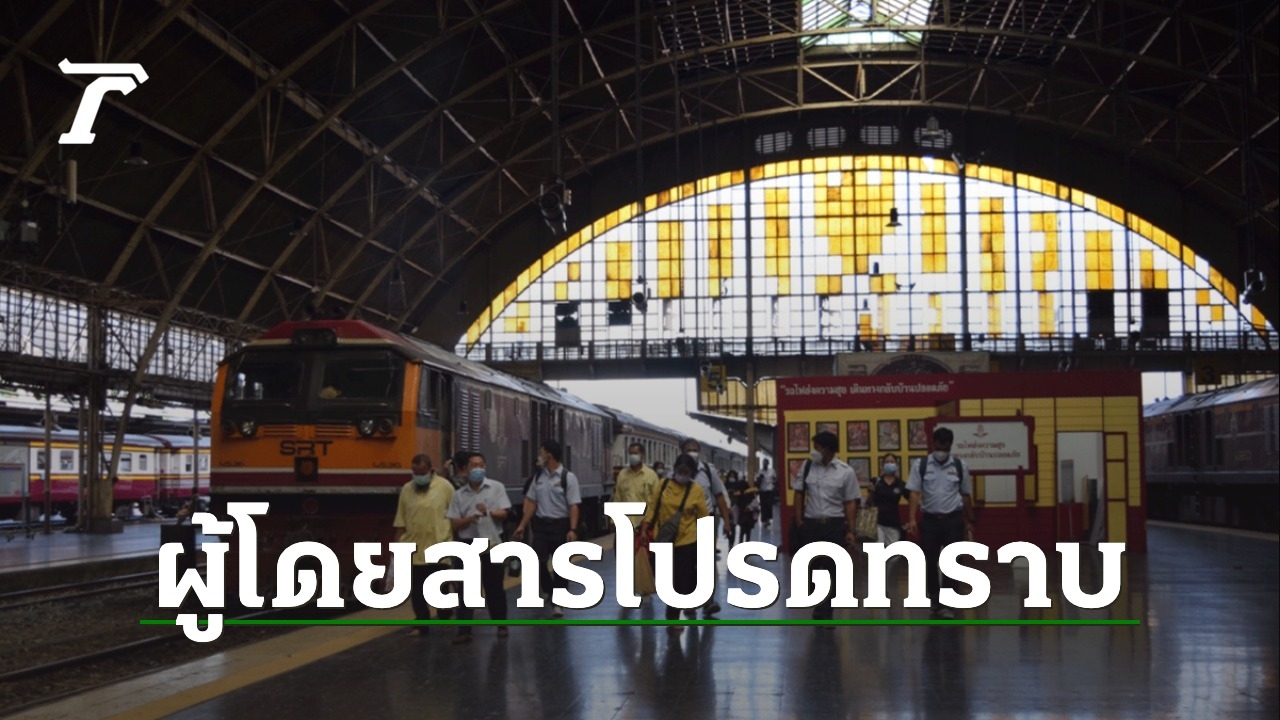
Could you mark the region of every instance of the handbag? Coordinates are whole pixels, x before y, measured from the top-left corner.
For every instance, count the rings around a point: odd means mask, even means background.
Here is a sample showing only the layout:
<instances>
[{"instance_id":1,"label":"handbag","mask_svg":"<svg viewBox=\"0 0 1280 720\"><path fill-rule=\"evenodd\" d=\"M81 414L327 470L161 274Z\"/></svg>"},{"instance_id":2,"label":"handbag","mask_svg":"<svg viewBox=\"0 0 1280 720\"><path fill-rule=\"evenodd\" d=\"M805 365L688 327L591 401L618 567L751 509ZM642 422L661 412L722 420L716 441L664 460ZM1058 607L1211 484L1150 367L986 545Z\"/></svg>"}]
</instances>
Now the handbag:
<instances>
[{"instance_id":1,"label":"handbag","mask_svg":"<svg viewBox=\"0 0 1280 720\"><path fill-rule=\"evenodd\" d=\"M654 539L655 542L672 543L676 538L679 531L680 522L687 499L692 487L692 482L687 487L679 507L674 515L661 525ZM658 502L655 503L654 516L656 520L662 497L668 482L664 481L663 485L658 495Z\"/></svg>"},{"instance_id":2,"label":"handbag","mask_svg":"<svg viewBox=\"0 0 1280 720\"><path fill-rule=\"evenodd\" d=\"M867 506L859 509L856 518L855 538L862 540L876 540L878 537L878 510L873 506Z\"/></svg>"},{"instance_id":3,"label":"handbag","mask_svg":"<svg viewBox=\"0 0 1280 720\"><path fill-rule=\"evenodd\" d=\"M654 573L650 562L648 550L643 548L636 552L634 566L634 592L638 595L650 595L656 593L656 586Z\"/></svg>"}]
</instances>

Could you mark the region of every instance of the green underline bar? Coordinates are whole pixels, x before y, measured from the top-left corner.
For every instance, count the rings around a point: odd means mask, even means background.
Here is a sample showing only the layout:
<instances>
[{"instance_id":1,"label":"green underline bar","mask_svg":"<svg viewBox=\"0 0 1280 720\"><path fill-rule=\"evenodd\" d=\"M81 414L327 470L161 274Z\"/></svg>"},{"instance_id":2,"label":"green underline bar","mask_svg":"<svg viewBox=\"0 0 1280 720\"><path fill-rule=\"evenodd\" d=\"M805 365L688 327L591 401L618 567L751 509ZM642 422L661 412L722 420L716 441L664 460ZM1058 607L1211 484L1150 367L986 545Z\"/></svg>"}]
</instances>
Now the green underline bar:
<instances>
[{"instance_id":1,"label":"green underline bar","mask_svg":"<svg viewBox=\"0 0 1280 720\"><path fill-rule=\"evenodd\" d=\"M837 619L827 620L793 619L756 620L752 619L671 620L589 619L433 620L392 619L335 619L331 620L279 619L223 619L225 626L530 626L748 626L752 627L787 626L1140 626L1142 621L1134 619L1067 619L1045 620L993 619L958 620L904 619ZM152 626L176 625L176 620L156 619L141 619L139 625ZM205 618L200 618L200 625L206 625Z\"/></svg>"}]
</instances>

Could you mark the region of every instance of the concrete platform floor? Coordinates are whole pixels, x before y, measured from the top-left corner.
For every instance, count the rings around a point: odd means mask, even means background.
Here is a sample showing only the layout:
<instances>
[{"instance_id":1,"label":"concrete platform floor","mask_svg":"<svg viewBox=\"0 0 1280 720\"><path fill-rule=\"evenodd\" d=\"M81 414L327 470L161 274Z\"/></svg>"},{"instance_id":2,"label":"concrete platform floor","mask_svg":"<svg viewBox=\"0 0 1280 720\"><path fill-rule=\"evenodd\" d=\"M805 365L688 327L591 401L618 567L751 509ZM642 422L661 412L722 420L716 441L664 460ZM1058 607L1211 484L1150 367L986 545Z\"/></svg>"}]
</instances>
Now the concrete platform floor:
<instances>
[{"instance_id":1,"label":"concrete platform floor","mask_svg":"<svg viewBox=\"0 0 1280 720\"><path fill-rule=\"evenodd\" d=\"M1050 570L1050 592L1058 609L1022 610L1018 580L1006 566L981 565L993 582L993 598L985 608L960 614L966 618L1138 618L1141 627L716 627L688 628L679 639L653 627L515 627L504 641L490 628L478 628L470 645L451 645L452 629L436 628L425 638L408 638L403 630L367 632L358 642L326 639L335 649L301 665L299 648L283 651L293 664L255 673L238 665L238 683L225 683L209 660L197 676L178 668L135 681L170 690L161 701L135 694L135 706L106 705L92 694L22 715L26 718L90 717L253 718L279 720L363 717L388 718L750 719L755 718L1275 718L1280 711L1277 649L1280 645L1280 547L1275 540L1152 525L1149 555L1127 557L1124 590L1114 606L1096 612L1063 608L1055 594L1057 569ZM808 612L777 607L756 613L726 607L721 617L808 617ZM838 610L837 618L903 617L904 611ZM618 608L609 601L589 611L570 611L570 617L618 617ZM314 628L315 638L350 628ZM637 611L636 617L661 616L659 608ZM896 597L906 592L899 573ZM906 617L924 617L925 611L909 610Z\"/></svg>"}]
</instances>

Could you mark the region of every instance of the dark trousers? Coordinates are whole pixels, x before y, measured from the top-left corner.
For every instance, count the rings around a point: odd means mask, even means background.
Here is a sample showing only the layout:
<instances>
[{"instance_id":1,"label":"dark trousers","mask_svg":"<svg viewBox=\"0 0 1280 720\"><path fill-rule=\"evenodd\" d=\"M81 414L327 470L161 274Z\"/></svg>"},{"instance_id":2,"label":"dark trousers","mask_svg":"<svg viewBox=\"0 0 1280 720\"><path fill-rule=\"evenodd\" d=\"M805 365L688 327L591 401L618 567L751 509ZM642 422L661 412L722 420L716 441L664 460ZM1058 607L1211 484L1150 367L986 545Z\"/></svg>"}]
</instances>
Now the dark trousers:
<instances>
[{"instance_id":1,"label":"dark trousers","mask_svg":"<svg viewBox=\"0 0 1280 720\"><path fill-rule=\"evenodd\" d=\"M446 570L448 566L441 564L414 564L412 568L411 575L412 591L410 595L416 620L426 620L430 618L430 608L424 596L423 586L430 574L440 570ZM438 609L437 614L439 619L450 619L453 613L452 609Z\"/></svg>"},{"instance_id":2,"label":"dark trousers","mask_svg":"<svg viewBox=\"0 0 1280 720\"><path fill-rule=\"evenodd\" d=\"M502 620L508 618L506 592L504 586L504 564L491 562L490 552L481 555L481 580L484 591L486 607L491 619ZM475 612L473 608L461 606L458 611L459 620L470 620L474 618ZM472 626L459 626L459 634L470 635Z\"/></svg>"},{"instance_id":3,"label":"dark trousers","mask_svg":"<svg viewBox=\"0 0 1280 720\"><path fill-rule=\"evenodd\" d=\"M958 510L945 515L923 513L920 524L920 544L926 559L926 570L927 592L934 608L939 608L940 580L939 560L942 549L950 543L964 541L964 524L962 511ZM949 588L953 587L953 581L948 577L944 584Z\"/></svg>"},{"instance_id":4,"label":"dark trousers","mask_svg":"<svg viewBox=\"0 0 1280 720\"><path fill-rule=\"evenodd\" d=\"M547 568L555 551L566 542L569 525L569 519L547 519L535 517L532 522L533 534L532 546L539 559L540 590L549 593L556 587L567 587L567 581Z\"/></svg>"},{"instance_id":5,"label":"dark trousers","mask_svg":"<svg viewBox=\"0 0 1280 720\"><path fill-rule=\"evenodd\" d=\"M800 530L799 538L803 544L823 541L833 543L844 548L847 529L847 524L844 520L820 522L812 519L806 519ZM813 580L813 571L821 569L827 570L831 579L831 585L827 595L815 608L815 613L830 614L832 600L836 592L836 567L833 559L823 556L818 556L810 563L808 591L814 592L816 584Z\"/></svg>"},{"instance_id":6,"label":"dark trousers","mask_svg":"<svg viewBox=\"0 0 1280 720\"><path fill-rule=\"evenodd\" d=\"M674 546L673 551L673 589L680 594L690 594L696 589L697 579L696 573L697 567L696 542L681 546ZM680 609L668 606L665 611L667 620L677 620L680 615Z\"/></svg>"},{"instance_id":7,"label":"dark trousers","mask_svg":"<svg viewBox=\"0 0 1280 720\"><path fill-rule=\"evenodd\" d=\"M760 493L761 511L761 519L767 523L771 523L773 518L773 509L778 497L776 489L771 491L763 491Z\"/></svg>"}]
</instances>

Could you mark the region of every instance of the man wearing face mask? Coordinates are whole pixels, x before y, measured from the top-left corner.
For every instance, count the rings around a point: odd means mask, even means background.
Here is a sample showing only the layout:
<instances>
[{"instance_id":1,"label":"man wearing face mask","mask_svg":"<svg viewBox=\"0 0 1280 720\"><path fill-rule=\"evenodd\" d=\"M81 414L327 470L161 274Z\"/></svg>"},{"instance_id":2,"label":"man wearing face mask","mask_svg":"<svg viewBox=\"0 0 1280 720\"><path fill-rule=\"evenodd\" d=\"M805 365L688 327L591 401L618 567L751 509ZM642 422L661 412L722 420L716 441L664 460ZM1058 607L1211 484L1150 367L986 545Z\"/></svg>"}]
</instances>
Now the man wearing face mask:
<instances>
[{"instance_id":1,"label":"man wearing face mask","mask_svg":"<svg viewBox=\"0 0 1280 720\"><path fill-rule=\"evenodd\" d=\"M645 447L640 443L630 443L628 448L627 465L618 472L612 500L616 502L634 502L647 503L656 491L659 481L657 474L644 464L645 456ZM638 528L645 514L631 516L633 530Z\"/></svg>"},{"instance_id":2,"label":"man wearing face mask","mask_svg":"<svg viewBox=\"0 0 1280 720\"><path fill-rule=\"evenodd\" d=\"M800 513L797 523L799 539L804 544L822 541L834 543L851 549L855 542L854 531L857 509L862 499L855 473L849 465L835 457L839 441L834 433L823 431L813 436L810 457L800 475L792 480L792 488L796 493L795 506ZM813 611L813 619L831 619L833 615L831 601L835 594L835 563L831 558L818 557L810 564L810 570L826 569L833 580L827 595Z\"/></svg>"},{"instance_id":3,"label":"man wearing face mask","mask_svg":"<svg viewBox=\"0 0 1280 720\"><path fill-rule=\"evenodd\" d=\"M705 496L708 514L714 517L718 508L726 537L732 538L733 526L725 488L717 470L708 463L699 460L700 444L695 438L685 438L681 444L682 452L695 462L697 469L694 480L702 489ZM717 591L713 591L711 599L703 606L704 618L709 618L720 611L721 607L715 599ZM720 551L717 546L717 557Z\"/></svg>"},{"instance_id":4,"label":"man wearing face mask","mask_svg":"<svg viewBox=\"0 0 1280 720\"><path fill-rule=\"evenodd\" d=\"M972 480L964 463L950 454L954 436L953 430L939 426L933 433L933 452L921 462L911 464L906 489L911 492L908 513L908 522L903 527L909 535L917 532L917 509L923 509L923 516L918 527L921 545L927 561L926 570L927 587L933 610L931 616L935 619L954 619L954 612L939 603L940 582L939 559L942 549L951 543L963 541L967 531L971 531L973 522L972 493ZM952 587L952 579L946 578L947 586Z\"/></svg>"},{"instance_id":5,"label":"man wearing face mask","mask_svg":"<svg viewBox=\"0 0 1280 720\"><path fill-rule=\"evenodd\" d=\"M471 452L467 461L467 485L456 491L446 514L459 540L466 542L479 538L488 538L490 550L501 541L501 524L506 518L511 505L503 485L495 480L487 478L485 457L477 452ZM504 584L503 564L490 562L490 552L486 551L481 557L481 582L484 590L486 606L491 619L502 620L507 619L507 600ZM471 642L472 626L460 626L453 642L457 644ZM474 616L474 609L463 606L458 611L459 620L471 620ZM504 626L497 629L497 637L506 637L509 630Z\"/></svg>"},{"instance_id":6,"label":"man wearing face mask","mask_svg":"<svg viewBox=\"0 0 1280 720\"><path fill-rule=\"evenodd\" d=\"M567 581L547 568L555 550L566 542L579 540L579 513L581 498L578 478L561 464L562 447L558 441L550 439L543 442L540 448L540 470L526 485L522 516L513 536L515 540L522 540L527 527L532 524L534 530L532 545L539 558L540 589L548 594L556 587L567 587ZM553 606L553 616L562 618L563 610L558 606Z\"/></svg>"},{"instance_id":7,"label":"man wearing face mask","mask_svg":"<svg viewBox=\"0 0 1280 720\"><path fill-rule=\"evenodd\" d=\"M452 528L445 515L454 495L454 490L448 480L435 474L431 460L425 453L414 456L411 464L413 476L401 489L393 527L397 530L397 541L415 543L410 581L414 589L410 594L416 620L429 620L430 608L423 596L422 587L429 575L448 566L441 564L427 564L423 556L425 549L435 544L452 540ZM453 610L441 609L436 613L440 619L450 619ZM414 628L409 635L414 636L425 634L427 628Z\"/></svg>"}]
</instances>

